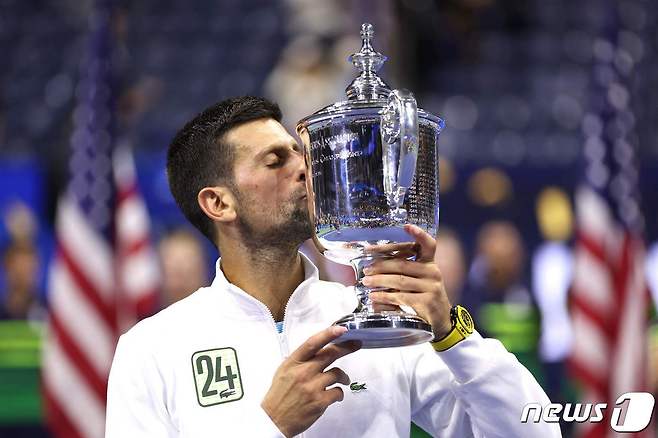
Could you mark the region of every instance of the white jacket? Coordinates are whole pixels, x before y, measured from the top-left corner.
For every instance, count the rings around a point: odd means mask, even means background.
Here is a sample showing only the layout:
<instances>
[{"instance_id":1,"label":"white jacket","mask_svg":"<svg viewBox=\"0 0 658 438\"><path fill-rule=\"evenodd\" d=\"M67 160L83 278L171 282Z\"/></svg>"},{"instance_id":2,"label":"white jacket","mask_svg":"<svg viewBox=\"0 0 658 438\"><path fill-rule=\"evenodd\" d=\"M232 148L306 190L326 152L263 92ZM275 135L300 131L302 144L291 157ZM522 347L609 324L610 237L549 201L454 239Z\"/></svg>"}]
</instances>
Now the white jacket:
<instances>
[{"instance_id":1,"label":"white jacket","mask_svg":"<svg viewBox=\"0 0 658 438\"><path fill-rule=\"evenodd\" d=\"M282 335L277 332L273 318L266 306L226 280L217 262L216 277L212 284L138 324L120 338L112 365L108 389L106 438L225 437L278 437L282 436L260 405L282 360L308 338L355 308L356 299L351 289L335 283L320 281L316 267L304 257L306 278L293 293L286 308ZM530 373L497 341L475 334L443 353L436 353L429 344L410 347L362 350L337 360L332 366L339 366L351 378L353 390L344 386L344 401L333 404L301 437L409 437L411 420L435 436L450 437L559 437L561 432L556 424L535 423L521 424L520 418L524 405L530 402L549 404L548 398Z\"/></svg>"}]
</instances>

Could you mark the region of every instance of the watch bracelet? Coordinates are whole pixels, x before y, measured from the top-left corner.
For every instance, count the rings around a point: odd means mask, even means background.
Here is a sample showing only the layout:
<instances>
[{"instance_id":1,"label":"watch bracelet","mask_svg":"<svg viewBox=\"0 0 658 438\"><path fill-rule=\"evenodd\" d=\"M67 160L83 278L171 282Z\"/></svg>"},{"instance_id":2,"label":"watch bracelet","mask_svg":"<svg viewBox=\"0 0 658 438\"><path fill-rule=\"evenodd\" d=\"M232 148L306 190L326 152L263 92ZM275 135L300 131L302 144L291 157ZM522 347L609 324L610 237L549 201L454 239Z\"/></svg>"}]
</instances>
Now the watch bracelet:
<instances>
[{"instance_id":1,"label":"watch bracelet","mask_svg":"<svg viewBox=\"0 0 658 438\"><path fill-rule=\"evenodd\" d=\"M466 309L459 305L454 305L450 311L452 326L451 330L445 335L439 339L434 338L430 342L435 350L440 352L448 349L467 338L472 332L467 329L459 320L457 317L457 313L460 307L468 313ZM457 334L458 338L450 341L447 345L443 345L445 341L452 337L456 337Z\"/></svg>"}]
</instances>

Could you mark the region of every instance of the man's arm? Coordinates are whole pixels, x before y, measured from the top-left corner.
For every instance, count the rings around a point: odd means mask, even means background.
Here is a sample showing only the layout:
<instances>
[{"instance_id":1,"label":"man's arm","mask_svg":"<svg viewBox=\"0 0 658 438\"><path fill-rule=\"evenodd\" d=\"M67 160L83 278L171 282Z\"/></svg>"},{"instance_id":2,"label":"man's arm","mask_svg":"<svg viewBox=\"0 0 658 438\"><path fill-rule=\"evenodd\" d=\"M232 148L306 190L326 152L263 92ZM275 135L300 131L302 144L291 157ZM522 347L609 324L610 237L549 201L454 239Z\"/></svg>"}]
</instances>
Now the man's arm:
<instances>
[{"instance_id":1,"label":"man's arm","mask_svg":"<svg viewBox=\"0 0 658 438\"><path fill-rule=\"evenodd\" d=\"M113 361L108 384L105 438L121 438L131 436L146 436L156 438L168 438L177 436L177 432L167 413L164 400L165 385L161 380L153 359L146 353L144 347L140 348L135 341L134 333L129 333L120 337Z\"/></svg>"},{"instance_id":2,"label":"man's arm","mask_svg":"<svg viewBox=\"0 0 658 438\"><path fill-rule=\"evenodd\" d=\"M543 390L526 368L496 340L484 339L477 332L443 352L437 353L429 345L417 347L424 350L410 367L412 414L421 426L441 435L454 436L523 437L527 436L560 437L560 431L557 424L538 423L522 424L520 418L525 405L532 402L544 405L550 402ZM365 272L364 284L369 287L386 288L387 292L372 292L370 296L375 304L409 306L432 325L436 337L440 339L451 330L450 305L438 266L434 263L435 239L417 227L408 225L404 228L415 239L415 244L383 245L371 248L372 252L399 250L403 257L376 261ZM411 261L404 258L411 249L415 249L416 259Z\"/></svg>"},{"instance_id":3,"label":"man's arm","mask_svg":"<svg viewBox=\"0 0 658 438\"><path fill-rule=\"evenodd\" d=\"M475 331L471 336L446 351L437 353L428 345L418 346L419 354L402 357L410 371L411 389L412 420L434 435L446 436L527 437L560 437L561 433L558 424L529 422L525 424L520 421L524 406L529 403L538 403L543 406L549 403L548 397L528 370L496 340L483 338Z\"/></svg>"}]
</instances>

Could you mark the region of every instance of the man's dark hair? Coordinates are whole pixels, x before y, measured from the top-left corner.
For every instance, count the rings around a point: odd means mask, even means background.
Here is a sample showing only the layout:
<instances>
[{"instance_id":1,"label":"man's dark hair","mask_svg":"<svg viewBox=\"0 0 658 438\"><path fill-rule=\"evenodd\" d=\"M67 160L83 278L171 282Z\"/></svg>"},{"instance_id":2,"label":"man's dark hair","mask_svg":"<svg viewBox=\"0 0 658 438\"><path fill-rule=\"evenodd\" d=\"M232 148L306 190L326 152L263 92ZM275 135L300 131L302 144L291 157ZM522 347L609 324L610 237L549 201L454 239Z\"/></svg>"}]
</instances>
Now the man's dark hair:
<instances>
[{"instance_id":1,"label":"man's dark hair","mask_svg":"<svg viewBox=\"0 0 658 438\"><path fill-rule=\"evenodd\" d=\"M270 118L280 122L282 115L278 105L263 98L250 96L244 96L224 100L206 109L185 125L176 135L169 146L167 158L167 173L170 190L177 204L187 219L209 239L216 245L216 237L213 223L202 211L197 201L198 192L205 187L223 184L232 185L234 176L233 169L235 154L234 145L228 144L224 139L224 135L231 129L244 123L259 119Z\"/></svg>"}]
</instances>

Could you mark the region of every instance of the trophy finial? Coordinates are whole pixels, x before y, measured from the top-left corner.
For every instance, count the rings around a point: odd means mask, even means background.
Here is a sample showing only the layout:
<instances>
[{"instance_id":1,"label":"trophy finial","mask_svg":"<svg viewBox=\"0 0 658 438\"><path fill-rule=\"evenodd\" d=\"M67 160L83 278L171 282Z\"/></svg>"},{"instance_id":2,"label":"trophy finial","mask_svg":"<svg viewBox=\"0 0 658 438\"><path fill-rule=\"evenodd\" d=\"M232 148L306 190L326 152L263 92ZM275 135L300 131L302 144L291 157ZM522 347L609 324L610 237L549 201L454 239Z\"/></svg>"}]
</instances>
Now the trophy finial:
<instances>
[{"instance_id":1,"label":"trophy finial","mask_svg":"<svg viewBox=\"0 0 658 438\"><path fill-rule=\"evenodd\" d=\"M362 39L362 52L364 48L368 48L372 50L371 42L374 35L374 30L373 26L369 23L363 23L361 26L361 30L360 35Z\"/></svg>"},{"instance_id":2,"label":"trophy finial","mask_svg":"<svg viewBox=\"0 0 658 438\"><path fill-rule=\"evenodd\" d=\"M360 51L351 55L349 59L356 68L360 71L360 75L347 87L346 92L349 100L362 100L387 98L391 90L379 77L376 72L380 69L387 58L382 54L374 50L372 46L372 41L374 34L374 27L369 23L362 23L360 35L362 40L362 46Z\"/></svg>"}]
</instances>

